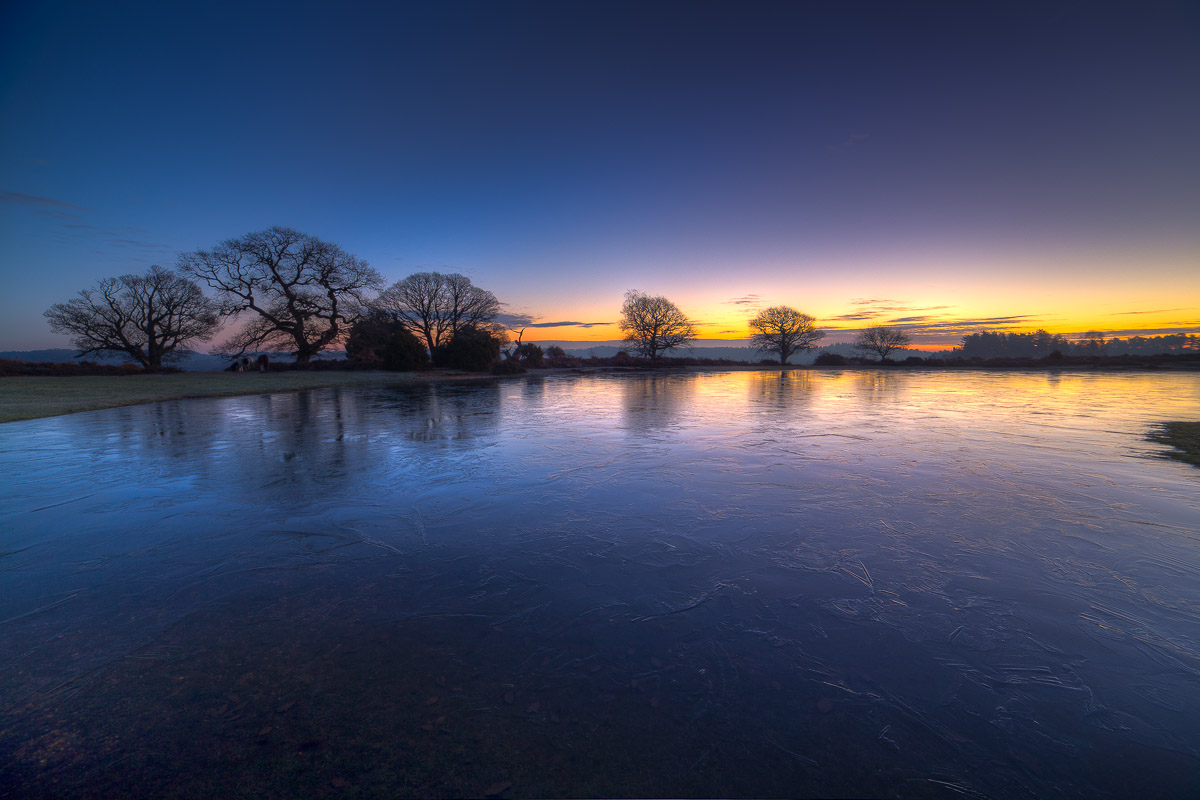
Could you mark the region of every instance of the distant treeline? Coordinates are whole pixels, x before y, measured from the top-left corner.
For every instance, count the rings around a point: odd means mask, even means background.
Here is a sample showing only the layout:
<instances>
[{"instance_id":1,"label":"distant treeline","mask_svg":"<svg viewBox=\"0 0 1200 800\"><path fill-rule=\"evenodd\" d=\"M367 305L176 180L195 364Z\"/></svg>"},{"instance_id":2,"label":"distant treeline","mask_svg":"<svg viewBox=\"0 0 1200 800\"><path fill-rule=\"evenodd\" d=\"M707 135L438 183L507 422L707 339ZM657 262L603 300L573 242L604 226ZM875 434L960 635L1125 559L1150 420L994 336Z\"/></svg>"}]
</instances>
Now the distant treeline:
<instances>
[{"instance_id":1,"label":"distant treeline","mask_svg":"<svg viewBox=\"0 0 1200 800\"><path fill-rule=\"evenodd\" d=\"M1094 356L1149 355L1164 353L1189 353L1200 352L1200 336L1189 334L1175 334L1155 336L1138 336L1122 339L1117 337L1105 338L1100 334L1089 335L1083 339L1072 341L1061 335L1040 330L1030 333L1010 333L982 331L964 336L962 346L946 353L943 357L968 359L981 358L1046 358L1057 352L1063 356Z\"/></svg>"},{"instance_id":2,"label":"distant treeline","mask_svg":"<svg viewBox=\"0 0 1200 800\"><path fill-rule=\"evenodd\" d=\"M0 360L0 377L27 376L67 377L82 376L121 376L145 374L145 370L138 365L125 363L121 364L99 363L92 361L30 361L4 358ZM164 367L159 372L182 372L178 368Z\"/></svg>"}]
</instances>

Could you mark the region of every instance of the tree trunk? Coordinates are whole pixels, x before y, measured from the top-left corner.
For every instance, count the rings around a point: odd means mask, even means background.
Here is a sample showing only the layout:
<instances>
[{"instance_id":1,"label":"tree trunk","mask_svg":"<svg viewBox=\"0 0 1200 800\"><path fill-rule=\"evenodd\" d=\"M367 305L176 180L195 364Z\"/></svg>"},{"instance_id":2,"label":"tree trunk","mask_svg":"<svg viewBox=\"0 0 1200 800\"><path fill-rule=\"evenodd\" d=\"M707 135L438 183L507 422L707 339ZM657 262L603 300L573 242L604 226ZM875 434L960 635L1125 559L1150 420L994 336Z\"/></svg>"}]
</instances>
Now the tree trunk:
<instances>
[{"instance_id":1,"label":"tree trunk","mask_svg":"<svg viewBox=\"0 0 1200 800\"><path fill-rule=\"evenodd\" d=\"M296 329L292 329L292 335L296 345L296 364L301 365L307 365L314 354L316 348L303 336L303 328L301 324L298 334Z\"/></svg>"}]
</instances>

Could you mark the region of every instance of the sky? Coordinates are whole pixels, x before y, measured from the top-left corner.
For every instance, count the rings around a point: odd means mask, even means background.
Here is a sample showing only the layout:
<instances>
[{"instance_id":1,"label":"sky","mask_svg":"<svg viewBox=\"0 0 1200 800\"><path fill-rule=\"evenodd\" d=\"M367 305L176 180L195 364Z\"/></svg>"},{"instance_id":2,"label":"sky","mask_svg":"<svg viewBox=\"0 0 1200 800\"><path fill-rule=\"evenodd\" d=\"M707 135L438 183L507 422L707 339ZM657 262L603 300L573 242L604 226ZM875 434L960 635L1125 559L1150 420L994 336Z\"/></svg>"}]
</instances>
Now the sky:
<instances>
[{"instance_id":1,"label":"sky","mask_svg":"<svg viewBox=\"0 0 1200 800\"><path fill-rule=\"evenodd\" d=\"M1104 331L1121 336L1200 330L1200 5L1178 3L636 2L219 3L9 2L0 8L0 350L70 346L50 330L41 312L108 277L174 264L179 254L279 224L332 241L368 261L391 283L419 270L459 271L500 298L512 320L531 323L524 340L612 341L623 295L629 289L667 296L699 323L702 339L742 339L756 310L784 303L814 316L835 342L868 323L904 325L920 348L950 347L972 330Z\"/></svg>"}]
</instances>

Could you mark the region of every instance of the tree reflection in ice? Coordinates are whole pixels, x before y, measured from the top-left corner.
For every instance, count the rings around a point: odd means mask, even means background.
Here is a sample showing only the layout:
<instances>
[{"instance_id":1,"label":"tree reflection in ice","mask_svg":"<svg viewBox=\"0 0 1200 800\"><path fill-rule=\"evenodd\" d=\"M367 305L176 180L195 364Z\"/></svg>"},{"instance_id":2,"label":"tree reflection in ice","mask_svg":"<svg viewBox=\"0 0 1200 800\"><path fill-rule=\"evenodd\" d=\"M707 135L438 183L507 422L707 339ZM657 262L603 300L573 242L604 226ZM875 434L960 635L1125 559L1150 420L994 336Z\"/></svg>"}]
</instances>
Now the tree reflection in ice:
<instances>
[{"instance_id":1,"label":"tree reflection in ice","mask_svg":"<svg viewBox=\"0 0 1200 800\"><path fill-rule=\"evenodd\" d=\"M0 780L47 794L154 794L321 794L331 786L398 795L479 795L505 783L523 795L1187 796L1200 769L1200 579L1199 515L1194 468L1163 459L1143 434L1157 421L1194 417L1200 398L1196 375L767 371L708 374L556 376L406 390L338 390L157 404L0 426L0 455L7 478L0 508L0 763Z\"/></svg>"}]
</instances>

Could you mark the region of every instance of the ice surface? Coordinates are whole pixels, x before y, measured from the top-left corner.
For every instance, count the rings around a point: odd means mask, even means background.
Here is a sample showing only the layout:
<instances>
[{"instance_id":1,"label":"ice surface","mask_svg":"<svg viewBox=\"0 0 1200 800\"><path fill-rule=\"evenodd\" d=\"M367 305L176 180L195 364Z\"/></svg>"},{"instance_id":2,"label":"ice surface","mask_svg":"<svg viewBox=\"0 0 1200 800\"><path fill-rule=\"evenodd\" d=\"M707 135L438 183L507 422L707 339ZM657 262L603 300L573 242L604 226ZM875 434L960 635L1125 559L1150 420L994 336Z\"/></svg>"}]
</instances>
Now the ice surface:
<instances>
[{"instance_id":1,"label":"ice surface","mask_svg":"<svg viewBox=\"0 0 1200 800\"><path fill-rule=\"evenodd\" d=\"M1200 784L1200 470L1159 457L1164 448L1143 438L1156 421L1198 418L1200 375L765 371L718 374L577 375L395 390L339 390L165 403L0 425L0 784L98 794L217 792L306 793L344 786L414 795L476 795L509 782L508 795L1027 797L1198 796Z\"/></svg>"}]
</instances>

